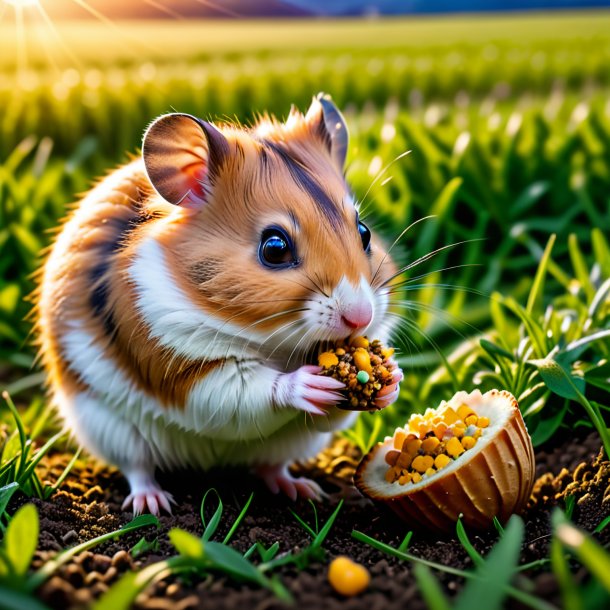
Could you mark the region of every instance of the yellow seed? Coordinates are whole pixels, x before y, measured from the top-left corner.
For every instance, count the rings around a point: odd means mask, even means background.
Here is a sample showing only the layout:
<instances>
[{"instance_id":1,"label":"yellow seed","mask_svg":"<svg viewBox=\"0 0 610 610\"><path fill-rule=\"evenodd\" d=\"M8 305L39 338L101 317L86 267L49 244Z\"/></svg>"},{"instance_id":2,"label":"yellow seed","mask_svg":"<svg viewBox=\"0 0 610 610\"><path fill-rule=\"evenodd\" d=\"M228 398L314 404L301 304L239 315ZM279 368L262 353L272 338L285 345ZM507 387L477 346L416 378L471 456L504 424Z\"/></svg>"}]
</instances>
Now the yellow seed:
<instances>
[{"instance_id":1,"label":"yellow seed","mask_svg":"<svg viewBox=\"0 0 610 610\"><path fill-rule=\"evenodd\" d=\"M440 444L440 440L435 436L431 436L422 441L422 445L421 446L422 450L426 453L432 453Z\"/></svg>"},{"instance_id":2,"label":"yellow seed","mask_svg":"<svg viewBox=\"0 0 610 610\"><path fill-rule=\"evenodd\" d=\"M465 450L470 449L476 444L476 439L471 436L465 436L461 439L461 443Z\"/></svg>"},{"instance_id":3,"label":"yellow seed","mask_svg":"<svg viewBox=\"0 0 610 610\"><path fill-rule=\"evenodd\" d=\"M345 351L343 348L337 348L335 351L335 352L337 356L341 356L345 355L346 352Z\"/></svg>"},{"instance_id":4,"label":"yellow seed","mask_svg":"<svg viewBox=\"0 0 610 610\"><path fill-rule=\"evenodd\" d=\"M480 438L481 434L482 434L482 430L479 428L477 428L474 433L474 438L476 439Z\"/></svg>"},{"instance_id":5,"label":"yellow seed","mask_svg":"<svg viewBox=\"0 0 610 610\"><path fill-rule=\"evenodd\" d=\"M386 360L390 359L393 355L395 351L394 348L385 348L383 349L382 350L382 354L385 360Z\"/></svg>"},{"instance_id":6,"label":"yellow seed","mask_svg":"<svg viewBox=\"0 0 610 610\"><path fill-rule=\"evenodd\" d=\"M388 465L392 466L396 465L397 461L401 454L399 451L389 451L385 456L385 461Z\"/></svg>"},{"instance_id":7,"label":"yellow seed","mask_svg":"<svg viewBox=\"0 0 610 610\"><path fill-rule=\"evenodd\" d=\"M421 422L418 426L418 430L417 430L420 436L421 437L425 437L426 435L430 430L430 425L429 423L424 421L425 422Z\"/></svg>"},{"instance_id":8,"label":"yellow seed","mask_svg":"<svg viewBox=\"0 0 610 610\"><path fill-rule=\"evenodd\" d=\"M447 442L446 447L446 451L450 456L455 457L459 456L460 454L464 452L464 449L460 442L458 438L454 437Z\"/></svg>"},{"instance_id":9,"label":"yellow seed","mask_svg":"<svg viewBox=\"0 0 610 610\"><path fill-rule=\"evenodd\" d=\"M410 482L411 480L411 474L409 473L405 473L405 474L400 477L399 477L398 481L400 485L404 485Z\"/></svg>"},{"instance_id":10,"label":"yellow seed","mask_svg":"<svg viewBox=\"0 0 610 610\"><path fill-rule=\"evenodd\" d=\"M393 467L391 467L386 471L384 479L389 483L393 483L395 479L395 472Z\"/></svg>"},{"instance_id":11,"label":"yellow seed","mask_svg":"<svg viewBox=\"0 0 610 610\"><path fill-rule=\"evenodd\" d=\"M337 355L332 352L324 352L318 356L318 364L326 369L331 367L337 365L339 361Z\"/></svg>"},{"instance_id":12,"label":"yellow seed","mask_svg":"<svg viewBox=\"0 0 610 610\"><path fill-rule=\"evenodd\" d=\"M343 596L355 596L362 592L368 587L370 580L370 575L367 569L361 565L344 556L341 556L334 559L329 566L328 575L329 582L334 589Z\"/></svg>"},{"instance_id":13,"label":"yellow seed","mask_svg":"<svg viewBox=\"0 0 610 610\"><path fill-rule=\"evenodd\" d=\"M434 463L434 459L430 456L425 456L419 455L414 458L412 464L411 463L412 468L420 473L424 473L427 469L432 467Z\"/></svg>"},{"instance_id":14,"label":"yellow seed","mask_svg":"<svg viewBox=\"0 0 610 610\"><path fill-rule=\"evenodd\" d=\"M466 417L474 413L472 409L467 405L466 404L462 404L457 410L457 415L458 413L459 418L465 421Z\"/></svg>"},{"instance_id":15,"label":"yellow seed","mask_svg":"<svg viewBox=\"0 0 610 610\"><path fill-rule=\"evenodd\" d=\"M452 461L451 458L444 454L440 454L435 458L434 463L435 467L439 470L445 467Z\"/></svg>"},{"instance_id":16,"label":"yellow seed","mask_svg":"<svg viewBox=\"0 0 610 610\"><path fill-rule=\"evenodd\" d=\"M422 441L416 438L412 439L407 439L403 447L403 451L406 451L410 456L414 456L418 454L419 450L421 447Z\"/></svg>"},{"instance_id":17,"label":"yellow seed","mask_svg":"<svg viewBox=\"0 0 610 610\"><path fill-rule=\"evenodd\" d=\"M467 416L464 421L464 422L467 426L472 425L477 425L478 419L478 417L474 414Z\"/></svg>"},{"instance_id":18,"label":"yellow seed","mask_svg":"<svg viewBox=\"0 0 610 610\"><path fill-rule=\"evenodd\" d=\"M406 432L404 430L398 429L397 429L394 435L394 441L393 443L395 448L399 450L402 449L403 444L407 436Z\"/></svg>"},{"instance_id":19,"label":"yellow seed","mask_svg":"<svg viewBox=\"0 0 610 610\"><path fill-rule=\"evenodd\" d=\"M453 408L449 407L447 407L443 413L442 415L444 420L447 425L451 425L455 423L459 418L456 412Z\"/></svg>"},{"instance_id":20,"label":"yellow seed","mask_svg":"<svg viewBox=\"0 0 610 610\"><path fill-rule=\"evenodd\" d=\"M428 476L435 474L436 470L433 468L431 467L427 469L424 474Z\"/></svg>"},{"instance_id":21,"label":"yellow seed","mask_svg":"<svg viewBox=\"0 0 610 610\"><path fill-rule=\"evenodd\" d=\"M359 370L363 370L372 375L372 369L369 355L367 351L359 347L353 354L354 363Z\"/></svg>"},{"instance_id":22,"label":"yellow seed","mask_svg":"<svg viewBox=\"0 0 610 610\"><path fill-rule=\"evenodd\" d=\"M418 431L419 426L423 421L423 419L421 415L412 415L409 420L408 423L410 429L416 432Z\"/></svg>"},{"instance_id":23,"label":"yellow seed","mask_svg":"<svg viewBox=\"0 0 610 610\"><path fill-rule=\"evenodd\" d=\"M485 417L480 417L479 416L477 425L481 428L485 428L489 426L490 421L489 418Z\"/></svg>"},{"instance_id":24,"label":"yellow seed","mask_svg":"<svg viewBox=\"0 0 610 610\"><path fill-rule=\"evenodd\" d=\"M402 469L406 469L410 467L412 462L412 457L409 455L405 453L401 453L397 460L396 465L398 467Z\"/></svg>"},{"instance_id":25,"label":"yellow seed","mask_svg":"<svg viewBox=\"0 0 610 610\"><path fill-rule=\"evenodd\" d=\"M387 369L387 368L382 365L380 365L377 370L378 370L378 375L383 379L385 379L391 375L391 374Z\"/></svg>"},{"instance_id":26,"label":"yellow seed","mask_svg":"<svg viewBox=\"0 0 610 610\"><path fill-rule=\"evenodd\" d=\"M351 341L351 345L356 348L368 348L369 346L369 342L367 338L363 336L359 336L355 338Z\"/></svg>"},{"instance_id":27,"label":"yellow seed","mask_svg":"<svg viewBox=\"0 0 610 610\"><path fill-rule=\"evenodd\" d=\"M454 436L460 438L464 435L466 427L462 424L458 424L454 425L453 430Z\"/></svg>"},{"instance_id":28,"label":"yellow seed","mask_svg":"<svg viewBox=\"0 0 610 610\"><path fill-rule=\"evenodd\" d=\"M441 440L447 431L448 427L446 423L442 422L440 422L434 426L434 433L436 437L440 440Z\"/></svg>"},{"instance_id":29,"label":"yellow seed","mask_svg":"<svg viewBox=\"0 0 610 610\"><path fill-rule=\"evenodd\" d=\"M414 483L419 483L422 479L422 477L420 473L419 472L415 472L411 474L411 481Z\"/></svg>"}]
</instances>

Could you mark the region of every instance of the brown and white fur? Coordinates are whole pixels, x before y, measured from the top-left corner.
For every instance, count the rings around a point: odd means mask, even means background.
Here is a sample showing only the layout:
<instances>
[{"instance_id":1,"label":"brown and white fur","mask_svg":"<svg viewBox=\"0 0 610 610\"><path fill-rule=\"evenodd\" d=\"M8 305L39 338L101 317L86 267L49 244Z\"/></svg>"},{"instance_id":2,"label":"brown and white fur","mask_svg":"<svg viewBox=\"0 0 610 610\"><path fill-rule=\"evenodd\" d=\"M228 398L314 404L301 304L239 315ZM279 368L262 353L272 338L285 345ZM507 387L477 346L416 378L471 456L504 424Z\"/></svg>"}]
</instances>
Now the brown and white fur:
<instances>
[{"instance_id":1,"label":"brown and white fur","mask_svg":"<svg viewBox=\"0 0 610 610\"><path fill-rule=\"evenodd\" d=\"M154 468L243 464L251 466L275 492L312 497L320 492L312 481L290 477L286 464L318 453L329 441L333 431L352 425L356 414L336 408L342 383L319 375L320 368L305 364L305 355L318 342L364 333L387 341L390 325L386 316L389 289L381 285L394 271L393 263L375 238L365 252L354 203L343 175L347 138L346 123L328 96L319 95L305 116L293 109L284 124L267 117L248 130L234 125L216 126L188 115L174 114L158 118L145 133L142 157L114 171L85 196L60 231L43 270L38 302L41 351L54 401L77 439L95 455L121 468L132 489L126 502L135 512L169 510L171 497L155 482ZM260 258L267 228L288 236L293 245L286 266L270 267ZM379 408L395 401L402 372L395 366L395 382L378 399ZM266 246L272 254L287 251L277 239Z\"/></svg>"}]
</instances>

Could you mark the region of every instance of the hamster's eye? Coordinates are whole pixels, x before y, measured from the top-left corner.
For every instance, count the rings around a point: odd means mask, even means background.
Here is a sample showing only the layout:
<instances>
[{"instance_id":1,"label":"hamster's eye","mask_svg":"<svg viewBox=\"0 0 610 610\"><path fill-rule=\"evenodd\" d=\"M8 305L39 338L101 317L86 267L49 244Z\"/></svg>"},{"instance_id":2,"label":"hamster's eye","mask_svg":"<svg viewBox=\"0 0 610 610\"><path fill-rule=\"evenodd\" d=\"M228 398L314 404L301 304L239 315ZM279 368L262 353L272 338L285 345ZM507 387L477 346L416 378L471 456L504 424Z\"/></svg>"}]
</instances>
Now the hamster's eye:
<instances>
[{"instance_id":1,"label":"hamster's eye","mask_svg":"<svg viewBox=\"0 0 610 610\"><path fill-rule=\"evenodd\" d=\"M363 248L367 253L370 249L371 232L365 224L358 220L358 230L360 234L363 246Z\"/></svg>"},{"instance_id":2,"label":"hamster's eye","mask_svg":"<svg viewBox=\"0 0 610 610\"><path fill-rule=\"evenodd\" d=\"M294 247L291 240L284 230L278 227L269 227L263 231L259 247L259 259L263 265L273 268L284 268L294 266L299 263L296 258Z\"/></svg>"}]
</instances>

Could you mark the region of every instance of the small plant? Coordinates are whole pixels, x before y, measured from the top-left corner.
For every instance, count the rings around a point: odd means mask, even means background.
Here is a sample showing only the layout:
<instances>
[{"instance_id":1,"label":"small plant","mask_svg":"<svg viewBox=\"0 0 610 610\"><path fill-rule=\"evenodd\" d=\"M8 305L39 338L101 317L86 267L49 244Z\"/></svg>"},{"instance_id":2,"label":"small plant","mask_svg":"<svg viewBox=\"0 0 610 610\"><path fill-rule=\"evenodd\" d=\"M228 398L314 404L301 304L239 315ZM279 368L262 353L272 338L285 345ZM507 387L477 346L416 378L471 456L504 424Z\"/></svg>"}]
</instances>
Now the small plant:
<instances>
[{"instance_id":1,"label":"small plant","mask_svg":"<svg viewBox=\"0 0 610 610\"><path fill-rule=\"evenodd\" d=\"M33 594L56 570L77 555L106 541L117 539L125 534L143 527L160 524L153 515L141 515L117 530L103 535L59 553L56 557L48 561L37 570L32 572L29 568L38 545L39 531L39 522L38 511L33 504L27 503L18 510L9 521L0 545L0 596L3 608L10 610L22 610L26 609L37 610L45 607L34 599Z\"/></svg>"},{"instance_id":2,"label":"small plant","mask_svg":"<svg viewBox=\"0 0 610 610\"><path fill-rule=\"evenodd\" d=\"M172 575L194 576L201 579L209 574L223 574L233 580L269 589L282 601L292 604L292 596L273 572L281 566L293 565L300 569L307 567L311 562L324 560L325 552L322 546L342 506L341 501L324 525L319 529L316 509L313 503L315 522L313 528L293 511L294 518L312 538L311 544L300 550L278 554L280 547L277 541L268 548L257 541L243 554L228 544L245 516L253 498L252 493L221 542L212 540L222 520L223 503L215 489L209 489L203 497L201 507L201 516L204 529L203 535L199 537L179 528L172 528L167 535L179 554L166 560L152 564L140 571L125 575L94 604L94 610L128 610L136 596L154 581ZM218 505L208 523L205 518L206 500L210 494L216 495ZM255 564L251 559L256 553L262 562Z\"/></svg>"},{"instance_id":3,"label":"small plant","mask_svg":"<svg viewBox=\"0 0 610 610\"><path fill-rule=\"evenodd\" d=\"M54 484L50 485L42 483L36 472L36 468L40 462L64 435L63 431L59 432L50 437L40 448L34 450L34 442L32 436L27 433L22 417L13 402L9 394L5 391L2 396L7 405L14 423L14 429L4 439L0 439L0 528L4 529L3 517L7 506L14 493L18 490L29 497L34 496L43 499L47 499L58 489L73 467L80 454L80 450L76 452Z\"/></svg>"}]
</instances>

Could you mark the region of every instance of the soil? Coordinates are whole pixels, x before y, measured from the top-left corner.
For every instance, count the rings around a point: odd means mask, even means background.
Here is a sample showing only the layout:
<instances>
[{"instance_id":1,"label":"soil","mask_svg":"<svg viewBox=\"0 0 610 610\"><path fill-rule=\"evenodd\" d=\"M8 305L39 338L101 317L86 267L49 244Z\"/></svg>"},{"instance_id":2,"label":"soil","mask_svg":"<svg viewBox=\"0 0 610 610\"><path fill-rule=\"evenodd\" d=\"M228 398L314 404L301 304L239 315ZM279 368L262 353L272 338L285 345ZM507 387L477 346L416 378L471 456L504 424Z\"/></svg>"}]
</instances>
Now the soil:
<instances>
[{"instance_id":1,"label":"soil","mask_svg":"<svg viewBox=\"0 0 610 610\"><path fill-rule=\"evenodd\" d=\"M306 521L313 523L312 504L270 494L258 481L242 470L205 473L185 472L159 476L163 486L174 494L177 503L172 516L161 515L162 529L146 528L78 555L40 588L37 594L49 607L60 610L86 608L124 573L176 554L166 535L170 528L179 527L201 536L200 502L207 488L217 488L224 503L224 514L216 538L221 540L253 490L254 499L231 544L242 553L258 540L268 547L278 540L281 552L305 547L310 539L288 509L292 508ZM316 479L330 496L316 507L321 524L332 512L341 496L346 500L325 543L326 559L300 571L289 566L277 572L296 600L295 607L304 609L385 610L400 609L423 610L426 606L417 589L411 565L380 552L351 538L354 528L396 547L409 529L394 516L360 496L350 481L360 457L358 450L343 439L311 461L295 468ZM572 519L579 526L591 532L610 511L610 468L608 462L601 462L599 437L593 433L569 438L560 446L537 453L537 481L530 503L523 516L527 530L520 560L524 563L548 557L550 537L550 511L554 505L564 506L565 497L570 494L576 497ZM40 542L35 567L59 551L120 527L132 519L132 513L121 510L121 503L128 491L126 482L117 471L84 459L64 482L61 490L48 501L32 500L38 507L41 520ZM184 580L172 576L151 585L138 597L134 607L139 610L235 609L274 610L286 607L266 590L240 584L221 576ZM327 580L328 562L338 555L347 555L369 569L372 581L366 592L347 600L333 590ZM415 532L408 551L417 556L458 568L471 569L472 563L454 535L441 537ZM520 583L533 594L561 607L558 584L547 568L530 569L522 574L530 581ZM470 535L478 551L486 554L497 539L496 531ZM55 454L46 461L47 478L54 479L70 458L67 454ZM436 572L448 596L454 596L464 584L459 578ZM130 551L143 536L156 545L134 559ZM610 526L596 537L603 543L610 543ZM577 568L576 580L587 579L586 571ZM25 498L14 498L11 509L24 502ZM506 607L522 607L509 599Z\"/></svg>"}]
</instances>

